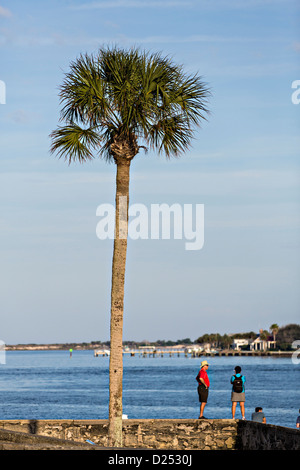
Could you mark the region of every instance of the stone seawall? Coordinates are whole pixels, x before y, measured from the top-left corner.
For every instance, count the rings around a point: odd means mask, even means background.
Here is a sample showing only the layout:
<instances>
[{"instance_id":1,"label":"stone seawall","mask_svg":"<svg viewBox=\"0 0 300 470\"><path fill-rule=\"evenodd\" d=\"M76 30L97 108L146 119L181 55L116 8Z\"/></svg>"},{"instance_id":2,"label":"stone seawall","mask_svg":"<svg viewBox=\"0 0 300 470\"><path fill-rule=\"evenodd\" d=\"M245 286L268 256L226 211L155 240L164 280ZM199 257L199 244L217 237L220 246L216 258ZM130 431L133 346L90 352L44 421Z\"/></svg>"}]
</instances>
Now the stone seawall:
<instances>
[{"instance_id":1,"label":"stone seawall","mask_svg":"<svg viewBox=\"0 0 300 470\"><path fill-rule=\"evenodd\" d=\"M123 444L125 448L188 450L300 450L300 431L293 429L273 425L256 423L251 421L246 421L227 419L206 420L184 419L133 420L129 419L123 421ZM19 432L45 436L79 442L85 442L89 440L102 447L107 447L108 443L107 436L108 420L1 420L0 428Z\"/></svg>"}]
</instances>

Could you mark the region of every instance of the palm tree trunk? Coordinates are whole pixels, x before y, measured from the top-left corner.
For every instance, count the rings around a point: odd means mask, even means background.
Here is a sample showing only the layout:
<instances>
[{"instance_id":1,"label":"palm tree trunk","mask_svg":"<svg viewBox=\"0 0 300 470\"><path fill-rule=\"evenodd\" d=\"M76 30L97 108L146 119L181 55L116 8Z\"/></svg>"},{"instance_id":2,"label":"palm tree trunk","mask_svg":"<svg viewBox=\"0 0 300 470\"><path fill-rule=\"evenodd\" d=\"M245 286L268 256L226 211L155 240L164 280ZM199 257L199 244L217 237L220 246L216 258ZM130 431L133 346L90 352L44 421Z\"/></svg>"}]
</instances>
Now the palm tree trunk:
<instances>
[{"instance_id":1,"label":"palm tree trunk","mask_svg":"<svg viewBox=\"0 0 300 470\"><path fill-rule=\"evenodd\" d=\"M116 191L115 233L112 270L111 305L110 344L109 388L109 426L108 435L110 447L122 447L122 391L123 369L123 346L122 342L123 326L124 286L125 280L125 272L127 245L128 221L129 187L130 161L125 159L117 162Z\"/></svg>"}]
</instances>

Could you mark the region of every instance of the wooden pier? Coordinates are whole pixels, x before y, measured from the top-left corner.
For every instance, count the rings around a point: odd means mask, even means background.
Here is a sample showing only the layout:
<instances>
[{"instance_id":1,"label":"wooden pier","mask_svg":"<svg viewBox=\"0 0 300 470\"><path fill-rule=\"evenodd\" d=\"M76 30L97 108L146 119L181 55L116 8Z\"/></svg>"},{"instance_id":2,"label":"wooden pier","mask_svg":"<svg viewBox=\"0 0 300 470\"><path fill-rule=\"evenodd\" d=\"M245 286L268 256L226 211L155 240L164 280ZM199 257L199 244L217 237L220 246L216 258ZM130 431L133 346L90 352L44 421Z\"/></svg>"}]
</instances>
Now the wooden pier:
<instances>
[{"instance_id":1,"label":"wooden pier","mask_svg":"<svg viewBox=\"0 0 300 470\"><path fill-rule=\"evenodd\" d=\"M179 356L182 354L188 355L189 354L182 349L178 350L177 349L173 350L156 349L150 350L132 349L128 350L126 349L124 350L123 351L123 355L137 356L146 357L159 357L159 356L163 357L164 355L168 355L171 357L175 355ZM95 350L94 352L94 356L96 357L101 356L109 356L111 351L107 350Z\"/></svg>"},{"instance_id":2,"label":"wooden pier","mask_svg":"<svg viewBox=\"0 0 300 470\"><path fill-rule=\"evenodd\" d=\"M146 348L130 349L123 349L123 355L129 355L132 357L136 356L143 357L162 357L167 356L171 357L184 355L186 357L225 357L223 356L232 357L232 356L239 357L290 357L294 352L286 351L252 351L230 350L211 351L189 350L188 348L184 349L170 348L156 348L144 347ZM110 356L110 350L94 350L94 357L103 356Z\"/></svg>"}]
</instances>

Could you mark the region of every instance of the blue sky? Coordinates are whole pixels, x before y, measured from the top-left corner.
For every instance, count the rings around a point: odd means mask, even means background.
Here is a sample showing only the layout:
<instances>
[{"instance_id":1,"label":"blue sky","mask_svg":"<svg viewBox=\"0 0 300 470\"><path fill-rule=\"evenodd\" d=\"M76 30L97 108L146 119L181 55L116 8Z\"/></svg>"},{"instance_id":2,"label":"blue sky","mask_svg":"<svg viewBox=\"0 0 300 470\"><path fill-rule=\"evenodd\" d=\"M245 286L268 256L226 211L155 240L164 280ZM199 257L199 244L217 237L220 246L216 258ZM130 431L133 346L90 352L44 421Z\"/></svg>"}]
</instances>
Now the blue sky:
<instances>
[{"instance_id":1,"label":"blue sky","mask_svg":"<svg viewBox=\"0 0 300 470\"><path fill-rule=\"evenodd\" d=\"M49 153L49 135L59 122L58 89L71 62L81 53L95 53L102 45L115 44L125 48L136 46L170 56L190 73L199 73L212 90L209 119L196 135L192 148L179 159L167 160L152 153L137 155L132 165L130 202L144 204L148 207L153 203L205 204L205 244L200 251L186 251L183 240L129 240L125 299L124 340L195 338L209 332L229 333L265 329L273 323L281 325L299 322L300 240L299 138L300 106L292 102L292 83L300 78L300 8L297 0L167 0L163 2L138 0L85 1L81 0L5 1L0 3L0 80L6 84L6 104L0 104L0 251L1 340L7 344L109 340L109 331L112 240L98 240L96 208L103 203L114 204L115 168L101 160L69 166Z\"/></svg>"}]
</instances>

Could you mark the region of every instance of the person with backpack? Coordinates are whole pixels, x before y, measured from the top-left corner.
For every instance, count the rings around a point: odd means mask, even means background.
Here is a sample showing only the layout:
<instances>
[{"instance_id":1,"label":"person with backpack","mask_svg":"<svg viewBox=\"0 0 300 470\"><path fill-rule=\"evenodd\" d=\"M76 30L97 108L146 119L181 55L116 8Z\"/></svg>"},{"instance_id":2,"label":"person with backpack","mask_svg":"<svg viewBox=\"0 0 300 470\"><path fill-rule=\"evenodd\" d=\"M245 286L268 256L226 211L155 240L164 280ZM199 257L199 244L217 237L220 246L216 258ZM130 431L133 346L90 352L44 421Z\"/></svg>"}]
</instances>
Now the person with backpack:
<instances>
[{"instance_id":1,"label":"person with backpack","mask_svg":"<svg viewBox=\"0 0 300 470\"><path fill-rule=\"evenodd\" d=\"M236 410L237 403L239 403L243 420L245 420L245 378L241 373L241 366L236 366L234 370L235 374L231 378L230 382L232 385L231 399L232 405L232 419L234 419Z\"/></svg>"}]
</instances>

